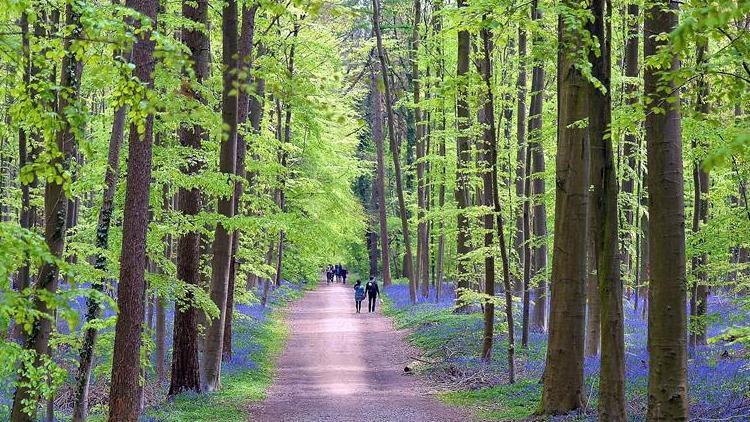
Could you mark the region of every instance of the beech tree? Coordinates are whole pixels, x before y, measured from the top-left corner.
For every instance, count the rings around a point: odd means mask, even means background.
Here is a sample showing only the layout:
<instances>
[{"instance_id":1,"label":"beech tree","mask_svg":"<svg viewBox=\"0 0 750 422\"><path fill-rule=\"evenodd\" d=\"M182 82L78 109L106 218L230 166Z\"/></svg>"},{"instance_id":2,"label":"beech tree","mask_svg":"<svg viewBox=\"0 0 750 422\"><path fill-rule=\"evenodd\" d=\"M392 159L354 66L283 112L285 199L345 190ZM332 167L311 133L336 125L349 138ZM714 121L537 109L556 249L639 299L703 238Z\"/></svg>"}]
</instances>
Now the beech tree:
<instances>
[{"instance_id":1,"label":"beech tree","mask_svg":"<svg viewBox=\"0 0 750 422\"><path fill-rule=\"evenodd\" d=\"M149 212L149 194L151 179L153 132L153 114L148 112L130 125L128 144L128 159L125 206L123 220L123 239L120 259L121 265L117 300L119 311L115 332L109 416L109 420L136 421L141 410L140 398L142 386L141 381L140 356L144 308L146 256L145 243ZM148 21L137 21L133 24L142 30L133 47L133 62L135 66L135 75L141 83L137 93L145 102L149 99L153 81L155 42L151 35L155 27L159 2L155 0L128 0L125 5L146 17Z\"/></svg>"},{"instance_id":2,"label":"beech tree","mask_svg":"<svg viewBox=\"0 0 750 422\"><path fill-rule=\"evenodd\" d=\"M679 91L673 81L658 70L664 68L677 71L679 64L677 56L669 50L667 40L659 35L672 31L677 24L678 4L668 1L655 1L645 10L644 31L644 56L647 64L644 70L644 93L648 111L645 123L647 145L648 169L647 181L648 187L650 275L648 296L649 342L649 388L648 417L652 420L687 420L688 405L687 390L686 275L684 195L680 100Z\"/></svg>"},{"instance_id":3,"label":"beech tree","mask_svg":"<svg viewBox=\"0 0 750 422\"><path fill-rule=\"evenodd\" d=\"M589 132L582 124L589 112L588 82L575 63L581 59L581 28L571 24L570 19L576 13L577 3L565 1L563 10L566 15L560 16L558 34L560 46L558 54L558 118L559 124L556 163L556 188L554 246L552 268L548 347L540 412L546 414L558 414L581 408L584 400L583 370L584 342L586 263L586 253L588 238L586 230L580 230L587 225L590 142Z\"/></svg>"}]
</instances>

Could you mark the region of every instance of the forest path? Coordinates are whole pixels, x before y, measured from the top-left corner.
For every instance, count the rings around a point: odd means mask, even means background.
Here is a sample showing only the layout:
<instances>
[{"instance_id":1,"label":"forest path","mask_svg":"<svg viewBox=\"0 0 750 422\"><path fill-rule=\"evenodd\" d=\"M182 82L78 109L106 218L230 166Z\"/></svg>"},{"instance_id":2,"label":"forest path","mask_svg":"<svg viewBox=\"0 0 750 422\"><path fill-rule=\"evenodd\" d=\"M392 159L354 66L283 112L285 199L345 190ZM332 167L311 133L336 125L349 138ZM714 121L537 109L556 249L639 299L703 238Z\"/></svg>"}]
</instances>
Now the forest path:
<instances>
[{"instance_id":1,"label":"forest path","mask_svg":"<svg viewBox=\"0 0 750 422\"><path fill-rule=\"evenodd\" d=\"M403 421L467 421L471 418L461 411L444 405L428 395L426 386L413 376L403 375L403 368L412 350L405 342L401 333L396 332L390 320L379 312L368 313L365 299L361 315L355 313L352 285L333 284L329 286L322 282L320 288L306 293L304 298L293 304L287 318L291 331L286 348L278 360L276 376L265 401L250 408L250 421L370 421L374 422Z\"/></svg>"}]
</instances>

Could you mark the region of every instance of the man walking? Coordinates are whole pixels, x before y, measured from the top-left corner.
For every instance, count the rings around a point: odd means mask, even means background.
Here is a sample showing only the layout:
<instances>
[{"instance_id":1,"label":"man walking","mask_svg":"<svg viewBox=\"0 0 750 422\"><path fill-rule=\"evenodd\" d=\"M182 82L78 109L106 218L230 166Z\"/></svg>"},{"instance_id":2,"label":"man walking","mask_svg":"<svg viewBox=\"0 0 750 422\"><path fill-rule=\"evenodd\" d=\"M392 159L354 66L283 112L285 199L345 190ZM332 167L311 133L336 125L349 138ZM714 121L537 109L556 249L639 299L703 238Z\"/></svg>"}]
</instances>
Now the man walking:
<instances>
[{"instance_id":1,"label":"man walking","mask_svg":"<svg viewBox=\"0 0 750 422\"><path fill-rule=\"evenodd\" d=\"M379 294L379 287L374 277L371 277L367 284L365 289L367 293L368 299L368 312L375 312L376 299Z\"/></svg>"},{"instance_id":2,"label":"man walking","mask_svg":"<svg viewBox=\"0 0 750 422\"><path fill-rule=\"evenodd\" d=\"M346 284L347 274L348 276L348 271L346 268L342 267L340 271L340 275L343 284Z\"/></svg>"}]
</instances>

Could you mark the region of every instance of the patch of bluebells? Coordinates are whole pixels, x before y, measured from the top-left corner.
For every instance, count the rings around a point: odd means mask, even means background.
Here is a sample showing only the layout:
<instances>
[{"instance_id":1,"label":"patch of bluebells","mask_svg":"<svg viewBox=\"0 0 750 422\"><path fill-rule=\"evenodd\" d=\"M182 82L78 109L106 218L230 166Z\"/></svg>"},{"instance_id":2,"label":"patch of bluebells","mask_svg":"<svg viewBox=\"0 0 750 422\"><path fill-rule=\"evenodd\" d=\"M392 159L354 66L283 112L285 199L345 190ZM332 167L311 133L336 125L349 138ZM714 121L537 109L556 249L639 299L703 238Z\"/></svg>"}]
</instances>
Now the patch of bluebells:
<instances>
[{"instance_id":1,"label":"patch of bluebells","mask_svg":"<svg viewBox=\"0 0 750 422\"><path fill-rule=\"evenodd\" d=\"M704 346L698 346L691 350L688 362L688 376L691 418L716 419L729 418L750 420L750 353L740 344L732 345L720 341ZM424 343L447 345L451 350L445 354L445 363L467 371L480 365L478 357L481 340L482 316L474 313L474 318L428 318L427 322L415 327L411 336L417 345ZM647 404L648 364L647 335L647 321L642 314L642 308L634 309L631 301L623 301L625 331L625 371L627 410L631 420L644 420ZM530 331L528 349L520 348L521 310L517 303L514 312L516 335L516 364L518 377L536 380L541 379L544 368L547 338L545 333ZM394 308L418 322L420 313L444 313L454 305L456 291L448 284L442 289L443 294L439 302L435 303L433 290L427 300L419 300L416 305L411 305L407 285L394 285L385 290ZM708 307L710 324L706 330L709 338L719 335L730 326L750 324L750 318L732 297L717 295L709 297ZM586 357L584 362L585 394L591 404L583 414L565 416L556 420L595 420L600 361L598 357ZM498 372L497 376L488 377L500 383L507 381L507 332L496 332L492 364L488 370ZM528 398L540 397L541 383L530 383L523 392L513 390L510 394L523 394ZM496 308L496 321L504 321L504 314Z\"/></svg>"},{"instance_id":2,"label":"patch of bluebells","mask_svg":"<svg viewBox=\"0 0 750 422\"><path fill-rule=\"evenodd\" d=\"M232 358L223 364L223 372L229 374L257 368L258 364L255 359L262 351L262 345L256 341L256 334L260 332L267 321L271 312L278 307L284 305L298 296L304 287L304 283L295 283L283 280L280 286L272 288L269 293L269 297L265 308L259 301L253 303L236 305L233 317ZM254 292L256 297L260 298L264 294L261 286Z\"/></svg>"},{"instance_id":3,"label":"patch of bluebells","mask_svg":"<svg viewBox=\"0 0 750 422\"><path fill-rule=\"evenodd\" d=\"M284 280L279 287L274 286L270 290L266 307L262 306L259 300L250 303L236 304L233 316L233 335L232 339L233 353L230 360L223 363L223 372L228 374L251 370L257 368L258 364L254 359L262 352L262 345L255 341L255 334L261 331L271 312L278 307L284 305L298 296L304 287L304 283L296 283ZM77 369L78 349L67 347L58 350L56 358L66 363L64 367L69 371L64 386L69 387L75 385L75 378ZM171 351L173 339L174 304L172 303L165 307L165 336L166 350ZM78 322L74 328L78 332L84 323L87 310L86 298L80 296L70 302L70 308L78 314ZM6 414L12 403L13 390L12 383L2 383L0 390L0 415ZM70 332L70 327L67 321L58 320L58 332L66 334ZM106 304L101 316L105 318L115 315L114 309ZM156 366L155 353L151 353L152 373ZM262 287L254 292L256 298L262 297L263 292ZM155 332L151 329L152 339L155 343ZM95 381L96 375L92 374L92 385ZM150 373L149 379L155 379L155 375ZM164 366L169 372L169 362ZM66 412L72 409L58 409ZM154 324L156 315L152 315ZM60 286L63 290L68 286ZM146 307L152 306L147 302ZM112 331L112 327L105 330Z\"/></svg>"}]
</instances>

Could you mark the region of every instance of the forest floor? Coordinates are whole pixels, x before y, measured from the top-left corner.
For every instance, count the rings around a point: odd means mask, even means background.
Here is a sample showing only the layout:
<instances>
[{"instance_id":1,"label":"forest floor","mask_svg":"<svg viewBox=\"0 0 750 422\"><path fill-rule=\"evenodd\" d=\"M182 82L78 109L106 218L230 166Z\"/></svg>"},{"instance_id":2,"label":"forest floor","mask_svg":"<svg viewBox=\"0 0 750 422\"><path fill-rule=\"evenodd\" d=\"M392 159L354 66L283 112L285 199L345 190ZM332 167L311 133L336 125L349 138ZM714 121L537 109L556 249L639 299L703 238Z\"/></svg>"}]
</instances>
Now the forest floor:
<instances>
[{"instance_id":1,"label":"forest floor","mask_svg":"<svg viewBox=\"0 0 750 422\"><path fill-rule=\"evenodd\" d=\"M419 365L419 372L438 390L444 390L437 395L443 402L472 409L478 419L506 421L536 420L533 415L539 404L542 386L540 380L543 372L546 350L546 333L531 332L527 349L516 343L516 384L509 384L507 377L507 327L502 314L497 312L492 363L486 364L479 359L483 322L482 313L453 314L455 291L447 282L440 297L438 301L432 288L428 299L420 299L416 305L411 304L407 284L396 284L386 289L384 313L393 319L396 327L406 332L408 341L423 351L422 360L430 364ZM708 327L709 345L692 349L688 363L688 374L691 421L721 421L750 420L750 353L745 345L722 341L721 336L734 328L748 325L748 304L746 300L721 293L710 296ZM629 421L644 421L647 402L648 364L646 319L641 308L634 310L632 301L624 301L626 354L626 401ZM587 405L581 412L555 417L553 421L595 421L598 392L599 356L585 358L584 366ZM516 332L520 339L520 306L514 306Z\"/></svg>"},{"instance_id":2,"label":"forest floor","mask_svg":"<svg viewBox=\"0 0 750 422\"><path fill-rule=\"evenodd\" d=\"M404 367L418 352L405 341L403 332L396 331L391 321L379 311L368 314L366 300L361 314L355 314L352 285L338 284L327 285L322 282L318 289L308 292L304 298L292 304L287 317L290 334L285 350L277 361L274 380L265 401L251 407L250 412L252 421L380 421L406 420L413 421L466 421L470 418L465 411L444 405L429 395L429 386L418 377L404 374Z\"/></svg>"}]
</instances>

